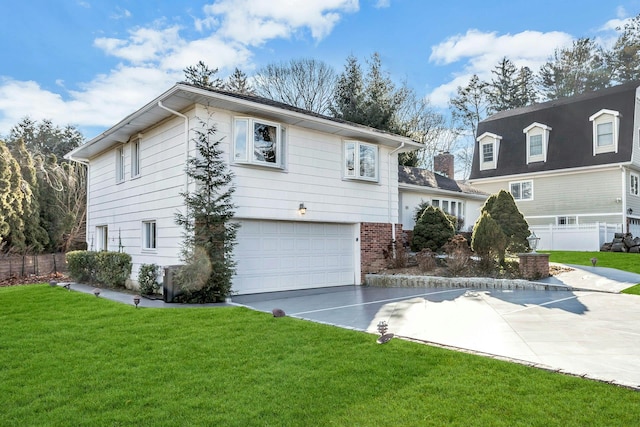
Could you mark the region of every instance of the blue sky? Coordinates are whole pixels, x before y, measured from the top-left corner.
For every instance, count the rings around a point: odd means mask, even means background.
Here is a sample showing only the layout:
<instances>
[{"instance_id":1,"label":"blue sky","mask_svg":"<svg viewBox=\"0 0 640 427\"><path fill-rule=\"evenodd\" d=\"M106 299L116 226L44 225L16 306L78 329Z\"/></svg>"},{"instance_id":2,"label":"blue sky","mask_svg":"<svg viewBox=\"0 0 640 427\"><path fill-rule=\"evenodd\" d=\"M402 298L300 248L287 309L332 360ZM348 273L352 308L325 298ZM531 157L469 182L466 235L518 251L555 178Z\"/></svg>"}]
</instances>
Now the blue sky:
<instances>
[{"instance_id":1,"label":"blue sky","mask_svg":"<svg viewBox=\"0 0 640 427\"><path fill-rule=\"evenodd\" d=\"M606 45L617 38L615 28L640 12L640 0L593 0L485 1L461 0L445 2L426 0L163 0L144 2L133 0L29 0L0 2L0 135L4 135L26 115L38 120L49 117L58 125L74 124L90 138L114 124L183 78L183 69L202 60L211 67L218 67L223 78L237 66L248 74L267 64L299 58L312 58L324 61L341 73L348 54L352 54L363 62L375 52L380 52L383 66L396 82L406 81L419 95L427 96L435 107L446 108L447 101L458 85L466 84L473 72L490 79L490 69L505 55L519 66L528 65L535 71L558 48L569 44L578 37L592 37Z\"/></svg>"}]
</instances>

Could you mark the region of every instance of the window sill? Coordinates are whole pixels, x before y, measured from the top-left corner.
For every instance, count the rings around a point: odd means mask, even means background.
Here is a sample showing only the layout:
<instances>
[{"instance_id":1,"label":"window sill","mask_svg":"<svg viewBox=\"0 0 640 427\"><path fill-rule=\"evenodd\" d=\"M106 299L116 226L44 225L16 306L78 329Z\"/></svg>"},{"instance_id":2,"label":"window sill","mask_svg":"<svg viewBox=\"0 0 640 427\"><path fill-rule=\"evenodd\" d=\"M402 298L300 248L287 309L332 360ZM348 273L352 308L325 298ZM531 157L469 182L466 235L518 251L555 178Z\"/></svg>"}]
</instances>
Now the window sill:
<instances>
[{"instance_id":1,"label":"window sill","mask_svg":"<svg viewBox=\"0 0 640 427\"><path fill-rule=\"evenodd\" d=\"M280 165L272 164L274 165L260 163L242 162L232 162L231 166L243 167L260 169L267 170L271 170L283 172L286 171L284 167Z\"/></svg>"}]
</instances>

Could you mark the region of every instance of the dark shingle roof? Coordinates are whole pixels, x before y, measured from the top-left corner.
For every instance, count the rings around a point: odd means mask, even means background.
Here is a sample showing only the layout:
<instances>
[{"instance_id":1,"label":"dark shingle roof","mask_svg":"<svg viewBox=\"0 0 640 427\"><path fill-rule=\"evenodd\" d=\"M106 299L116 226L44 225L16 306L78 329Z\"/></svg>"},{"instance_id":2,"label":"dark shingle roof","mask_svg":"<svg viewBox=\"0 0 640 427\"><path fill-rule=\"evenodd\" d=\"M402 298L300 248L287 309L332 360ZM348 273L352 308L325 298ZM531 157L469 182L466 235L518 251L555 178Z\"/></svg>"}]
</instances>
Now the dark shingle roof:
<instances>
[{"instance_id":1,"label":"dark shingle roof","mask_svg":"<svg viewBox=\"0 0 640 427\"><path fill-rule=\"evenodd\" d=\"M407 166L399 166L398 173L398 182L406 184L427 187L436 189L469 194L486 194L466 183L454 180L444 176L425 169Z\"/></svg>"},{"instance_id":2,"label":"dark shingle roof","mask_svg":"<svg viewBox=\"0 0 640 427\"><path fill-rule=\"evenodd\" d=\"M479 123L477 134L479 136L486 132L494 133L502 137L498 157L498 167L493 170L479 171L478 142L475 142L475 150L470 178L473 179L601 165L621 163L630 161L632 155L635 100L635 92L640 82L632 82L611 88L497 113ZM593 124L588 118L604 108L620 112L620 133L617 153L606 153L593 156ZM526 144L523 129L535 122L552 127L549 137L547 161L526 164Z\"/></svg>"}]
</instances>

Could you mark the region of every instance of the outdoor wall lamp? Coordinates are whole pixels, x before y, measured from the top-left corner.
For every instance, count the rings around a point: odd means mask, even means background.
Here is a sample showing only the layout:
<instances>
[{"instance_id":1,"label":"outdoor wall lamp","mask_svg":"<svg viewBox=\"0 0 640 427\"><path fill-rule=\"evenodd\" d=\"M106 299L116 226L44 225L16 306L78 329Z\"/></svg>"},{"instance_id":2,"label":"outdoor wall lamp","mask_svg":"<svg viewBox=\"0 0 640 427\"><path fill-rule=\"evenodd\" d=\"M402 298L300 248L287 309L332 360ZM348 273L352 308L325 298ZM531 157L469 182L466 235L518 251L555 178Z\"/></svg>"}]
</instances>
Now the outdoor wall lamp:
<instances>
[{"instance_id":1,"label":"outdoor wall lamp","mask_svg":"<svg viewBox=\"0 0 640 427\"><path fill-rule=\"evenodd\" d=\"M633 210L632 208L628 208L627 211L628 215L632 215L633 214Z\"/></svg>"},{"instance_id":2,"label":"outdoor wall lamp","mask_svg":"<svg viewBox=\"0 0 640 427\"><path fill-rule=\"evenodd\" d=\"M304 204L304 202L301 202L299 206L298 212L302 215L305 215L307 210L307 209Z\"/></svg>"}]
</instances>

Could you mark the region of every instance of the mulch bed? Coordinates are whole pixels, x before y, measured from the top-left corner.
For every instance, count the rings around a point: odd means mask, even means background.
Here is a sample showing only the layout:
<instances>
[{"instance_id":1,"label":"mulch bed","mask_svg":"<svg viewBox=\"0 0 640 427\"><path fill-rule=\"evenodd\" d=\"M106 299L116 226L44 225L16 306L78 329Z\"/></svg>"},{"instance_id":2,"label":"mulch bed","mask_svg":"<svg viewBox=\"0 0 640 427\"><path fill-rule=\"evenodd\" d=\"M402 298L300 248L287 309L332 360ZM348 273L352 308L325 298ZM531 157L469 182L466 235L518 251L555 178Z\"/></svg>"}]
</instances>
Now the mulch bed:
<instances>
[{"instance_id":1,"label":"mulch bed","mask_svg":"<svg viewBox=\"0 0 640 427\"><path fill-rule=\"evenodd\" d=\"M55 280L59 282L63 282L70 281L69 277L61 273L54 273L47 275L32 275L25 277L18 277L14 276L0 280L0 287L14 286L21 285L42 283L46 283L52 280Z\"/></svg>"}]
</instances>

